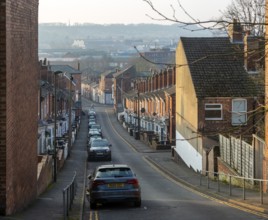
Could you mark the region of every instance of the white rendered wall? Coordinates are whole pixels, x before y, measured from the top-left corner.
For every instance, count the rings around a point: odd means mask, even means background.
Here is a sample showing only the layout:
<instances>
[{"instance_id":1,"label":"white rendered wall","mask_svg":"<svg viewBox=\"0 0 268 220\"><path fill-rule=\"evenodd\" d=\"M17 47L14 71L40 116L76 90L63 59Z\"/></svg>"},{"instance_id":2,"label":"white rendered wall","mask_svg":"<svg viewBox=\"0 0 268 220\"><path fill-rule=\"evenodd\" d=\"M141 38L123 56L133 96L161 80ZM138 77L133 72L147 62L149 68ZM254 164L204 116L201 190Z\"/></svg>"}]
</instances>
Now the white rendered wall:
<instances>
[{"instance_id":1,"label":"white rendered wall","mask_svg":"<svg viewBox=\"0 0 268 220\"><path fill-rule=\"evenodd\" d=\"M176 152L182 159L187 165L188 167L192 167L195 171L201 171L202 169L202 155L186 140L181 140L185 138L177 131L176 132L176 146L174 150L176 151Z\"/></svg>"}]
</instances>

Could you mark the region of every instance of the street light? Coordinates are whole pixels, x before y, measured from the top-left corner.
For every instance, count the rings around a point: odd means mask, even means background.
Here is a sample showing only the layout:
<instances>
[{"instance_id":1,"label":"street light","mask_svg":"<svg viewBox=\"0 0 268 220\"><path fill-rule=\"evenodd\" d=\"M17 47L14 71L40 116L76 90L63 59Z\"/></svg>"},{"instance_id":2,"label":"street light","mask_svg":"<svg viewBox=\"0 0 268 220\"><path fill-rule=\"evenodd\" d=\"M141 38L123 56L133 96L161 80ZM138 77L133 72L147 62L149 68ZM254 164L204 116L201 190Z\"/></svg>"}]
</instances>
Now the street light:
<instances>
[{"instance_id":1,"label":"street light","mask_svg":"<svg viewBox=\"0 0 268 220\"><path fill-rule=\"evenodd\" d=\"M138 90L138 141L140 138L140 97L139 99L140 95Z\"/></svg>"},{"instance_id":2,"label":"street light","mask_svg":"<svg viewBox=\"0 0 268 220\"><path fill-rule=\"evenodd\" d=\"M54 168L53 176L54 178L54 182L58 181L57 180L57 158L56 141L56 137L57 121L57 101L56 84L56 75L63 73L62 71L57 71L53 72L54 74L54 150L53 154Z\"/></svg>"},{"instance_id":3,"label":"street light","mask_svg":"<svg viewBox=\"0 0 268 220\"><path fill-rule=\"evenodd\" d=\"M70 76L66 75L66 72L59 71L55 71L54 73L53 71L54 77L54 150L53 155L54 167L53 172L54 182L58 181L57 180L57 146L56 148L57 140L56 134L57 136L57 99L56 80L56 75L61 74L62 74L70 81L69 90L70 88L69 101L69 124L68 141L68 145L70 148L71 144L71 138L72 134L71 125L71 102L72 96L71 92L72 84L77 85L73 82L73 78L71 73Z\"/></svg>"},{"instance_id":4,"label":"street light","mask_svg":"<svg viewBox=\"0 0 268 220\"><path fill-rule=\"evenodd\" d=\"M67 124L69 124L68 128L69 126L68 133L68 149L69 147L68 155L70 150L71 145L72 133L72 126L71 122L72 108L71 104L72 100L72 83L75 87L76 85L74 81L73 82L73 77L71 73L69 76L65 73L64 75L68 80L69 78L69 114L68 112L69 116L69 123Z\"/></svg>"},{"instance_id":5,"label":"street light","mask_svg":"<svg viewBox=\"0 0 268 220\"><path fill-rule=\"evenodd\" d=\"M139 96L140 98L139 89L137 92L137 96L136 101L137 99L137 106L136 104L137 108L137 112L138 126L137 132L135 137L139 140L140 138L140 100ZM135 121L135 126L136 124L136 119Z\"/></svg>"}]
</instances>

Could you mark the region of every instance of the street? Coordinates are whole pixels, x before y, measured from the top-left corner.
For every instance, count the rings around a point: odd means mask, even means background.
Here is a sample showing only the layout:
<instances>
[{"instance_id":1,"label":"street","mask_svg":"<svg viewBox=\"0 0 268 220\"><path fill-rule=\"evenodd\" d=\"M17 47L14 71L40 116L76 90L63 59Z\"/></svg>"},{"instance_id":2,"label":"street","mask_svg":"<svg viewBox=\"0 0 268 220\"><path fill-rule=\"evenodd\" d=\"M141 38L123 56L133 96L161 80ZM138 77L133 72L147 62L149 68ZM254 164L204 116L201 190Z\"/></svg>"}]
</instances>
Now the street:
<instances>
[{"instance_id":1,"label":"street","mask_svg":"<svg viewBox=\"0 0 268 220\"><path fill-rule=\"evenodd\" d=\"M116 131L115 126L116 121L112 107L102 106L94 106L97 113L97 122L102 126L104 137L109 140L112 145L112 162L87 162L87 174L92 173L93 169L100 164L113 163L120 163L127 164L132 167L140 181L142 192L142 203L141 208L136 208L131 204L124 203L116 204L109 204L100 206L95 210L90 210L89 203L85 198L84 219L97 220L108 220L115 219L120 220L155 219L160 220L169 219L174 220L179 218L184 219L216 219L220 217L220 219L261 219L261 218L247 212L242 211L225 204L207 198L203 195L190 191L178 183L167 178L149 163L145 159L146 155L156 153L148 147L148 150L138 150L127 141L134 137L129 136L125 137ZM85 108L91 104L84 103Z\"/></svg>"}]
</instances>

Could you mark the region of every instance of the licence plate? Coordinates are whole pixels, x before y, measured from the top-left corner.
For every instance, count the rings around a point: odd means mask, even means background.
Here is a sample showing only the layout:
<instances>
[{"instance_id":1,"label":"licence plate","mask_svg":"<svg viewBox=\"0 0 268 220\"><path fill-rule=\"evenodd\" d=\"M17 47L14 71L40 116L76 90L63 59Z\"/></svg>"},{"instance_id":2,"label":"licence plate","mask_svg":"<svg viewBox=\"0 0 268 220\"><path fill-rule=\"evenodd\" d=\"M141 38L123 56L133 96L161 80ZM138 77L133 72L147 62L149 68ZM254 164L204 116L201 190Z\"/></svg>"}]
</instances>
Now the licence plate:
<instances>
[{"instance_id":1,"label":"licence plate","mask_svg":"<svg viewBox=\"0 0 268 220\"><path fill-rule=\"evenodd\" d=\"M103 153L95 153L98 155L103 155Z\"/></svg>"},{"instance_id":2,"label":"licence plate","mask_svg":"<svg viewBox=\"0 0 268 220\"><path fill-rule=\"evenodd\" d=\"M110 188L123 188L124 187L124 183L109 183L108 186Z\"/></svg>"}]
</instances>

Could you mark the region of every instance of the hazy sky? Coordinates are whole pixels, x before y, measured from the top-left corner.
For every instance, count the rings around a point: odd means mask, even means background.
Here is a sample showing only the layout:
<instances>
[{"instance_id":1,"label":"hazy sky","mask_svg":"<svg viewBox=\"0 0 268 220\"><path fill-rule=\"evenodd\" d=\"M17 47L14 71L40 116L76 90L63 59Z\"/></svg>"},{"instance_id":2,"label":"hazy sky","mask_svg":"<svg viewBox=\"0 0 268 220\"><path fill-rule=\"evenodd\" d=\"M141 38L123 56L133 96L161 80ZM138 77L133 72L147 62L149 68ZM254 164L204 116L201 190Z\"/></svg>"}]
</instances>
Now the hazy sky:
<instances>
[{"instance_id":1,"label":"hazy sky","mask_svg":"<svg viewBox=\"0 0 268 220\"><path fill-rule=\"evenodd\" d=\"M152 17L157 18L157 14L151 9L147 3L142 0L39 0L39 23L53 22L72 23L70 24L79 23L89 23L104 24L119 23L123 24L146 23L156 23L165 24L167 23L154 21L145 14L148 14ZM207 20L220 15L220 10L224 10L226 6L231 4L232 0L180 0L180 2L190 15L199 20ZM167 15L172 16L171 3L175 8L177 18L184 21L188 21L189 19L180 8L177 0L151 0L157 9Z\"/></svg>"}]
</instances>

